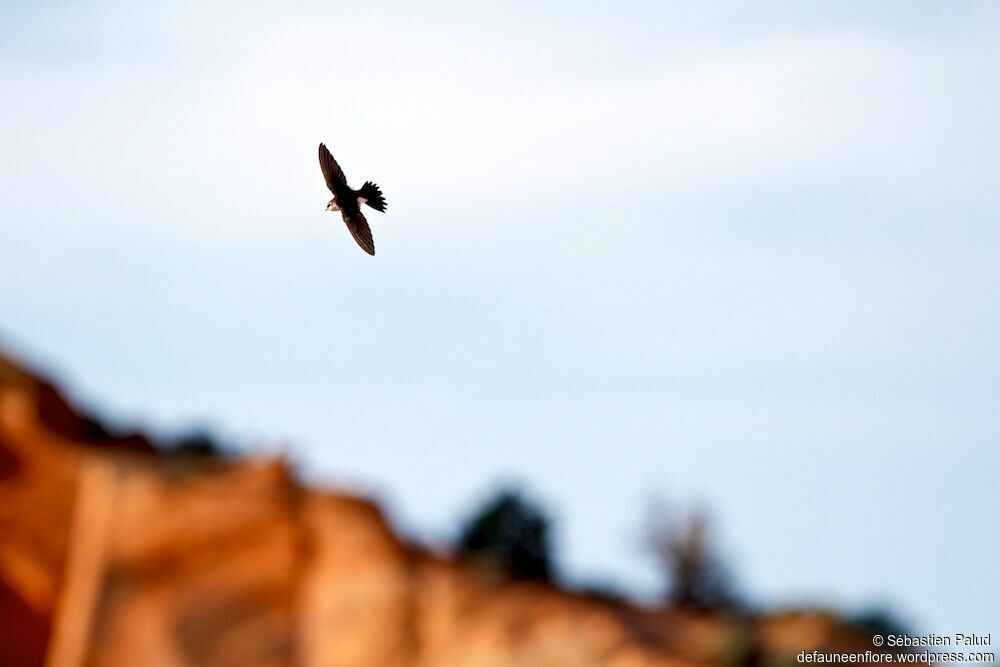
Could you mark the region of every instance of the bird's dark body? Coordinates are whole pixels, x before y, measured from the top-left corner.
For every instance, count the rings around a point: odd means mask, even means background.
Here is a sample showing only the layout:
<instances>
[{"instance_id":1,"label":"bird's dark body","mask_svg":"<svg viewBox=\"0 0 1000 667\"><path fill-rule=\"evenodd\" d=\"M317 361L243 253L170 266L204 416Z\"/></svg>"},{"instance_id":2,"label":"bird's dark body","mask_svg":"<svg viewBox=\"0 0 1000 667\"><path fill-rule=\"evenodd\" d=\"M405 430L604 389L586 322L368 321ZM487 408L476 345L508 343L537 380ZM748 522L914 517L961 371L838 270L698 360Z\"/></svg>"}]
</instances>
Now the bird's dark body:
<instances>
[{"instance_id":1,"label":"bird's dark body","mask_svg":"<svg viewBox=\"0 0 1000 667\"><path fill-rule=\"evenodd\" d=\"M343 192L335 193L333 201L343 214L349 216L355 216L361 212L359 201L360 193L349 188L345 188Z\"/></svg>"},{"instance_id":2,"label":"bird's dark body","mask_svg":"<svg viewBox=\"0 0 1000 667\"><path fill-rule=\"evenodd\" d=\"M345 174L322 142L319 146L319 159L326 183L334 197L327 205L327 210L339 210L350 232L361 248L371 255L375 254L374 244L369 226L361 210L361 203L365 203L377 211L384 212L387 204L378 185L368 181L358 190L354 190L348 186Z\"/></svg>"}]
</instances>

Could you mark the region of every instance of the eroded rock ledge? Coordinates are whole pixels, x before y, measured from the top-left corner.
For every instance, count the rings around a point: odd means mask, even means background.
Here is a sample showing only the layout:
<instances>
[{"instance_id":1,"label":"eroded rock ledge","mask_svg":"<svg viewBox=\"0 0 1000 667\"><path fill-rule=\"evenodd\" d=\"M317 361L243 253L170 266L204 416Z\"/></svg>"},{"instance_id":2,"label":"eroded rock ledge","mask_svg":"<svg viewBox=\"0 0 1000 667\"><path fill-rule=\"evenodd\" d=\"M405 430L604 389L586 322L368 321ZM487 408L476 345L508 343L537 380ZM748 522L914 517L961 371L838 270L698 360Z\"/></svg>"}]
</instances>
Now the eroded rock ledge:
<instances>
[{"instance_id":1,"label":"eroded rock ledge","mask_svg":"<svg viewBox=\"0 0 1000 667\"><path fill-rule=\"evenodd\" d=\"M364 499L302 487L282 461L162 455L141 435L116 436L72 408L53 385L0 356L0 665L7 667L192 667L196 666L271 667L607 666L792 664L799 650L868 648L868 637L821 614L799 614L739 619L667 609L645 610L569 594L544 584L497 581L461 565L408 546L393 534L376 505Z\"/></svg>"}]
</instances>

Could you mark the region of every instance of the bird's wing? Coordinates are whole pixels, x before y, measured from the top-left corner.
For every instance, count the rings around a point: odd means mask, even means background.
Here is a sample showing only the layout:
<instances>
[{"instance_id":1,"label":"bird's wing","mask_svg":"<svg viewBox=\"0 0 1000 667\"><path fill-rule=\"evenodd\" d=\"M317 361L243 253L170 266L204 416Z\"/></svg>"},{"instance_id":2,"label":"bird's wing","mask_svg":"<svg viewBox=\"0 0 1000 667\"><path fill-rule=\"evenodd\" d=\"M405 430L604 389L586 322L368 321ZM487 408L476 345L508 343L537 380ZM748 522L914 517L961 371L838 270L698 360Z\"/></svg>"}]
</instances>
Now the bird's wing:
<instances>
[{"instance_id":1,"label":"bird's wing","mask_svg":"<svg viewBox=\"0 0 1000 667\"><path fill-rule=\"evenodd\" d=\"M334 195L340 195L347 186L346 176L325 145L322 142L319 146L319 160L327 186Z\"/></svg>"},{"instance_id":2,"label":"bird's wing","mask_svg":"<svg viewBox=\"0 0 1000 667\"><path fill-rule=\"evenodd\" d=\"M364 216L360 211L350 214L346 211L342 211L342 216L346 224L352 235L361 248L371 255L375 254L374 242L370 228Z\"/></svg>"}]
</instances>

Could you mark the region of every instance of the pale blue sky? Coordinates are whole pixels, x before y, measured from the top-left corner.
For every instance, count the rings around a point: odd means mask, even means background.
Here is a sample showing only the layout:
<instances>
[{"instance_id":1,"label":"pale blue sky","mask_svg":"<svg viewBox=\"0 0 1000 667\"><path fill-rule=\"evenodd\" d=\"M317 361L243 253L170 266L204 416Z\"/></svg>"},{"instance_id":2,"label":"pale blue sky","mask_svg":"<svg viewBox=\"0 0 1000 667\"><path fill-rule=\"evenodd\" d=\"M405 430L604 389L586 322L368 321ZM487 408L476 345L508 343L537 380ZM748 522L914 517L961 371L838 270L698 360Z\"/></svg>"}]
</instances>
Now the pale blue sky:
<instances>
[{"instance_id":1,"label":"pale blue sky","mask_svg":"<svg viewBox=\"0 0 1000 667\"><path fill-rule=\"evenodd\" d=\"M1000 245L1000 93L1000 3L644 3L471 5L467 3L330 5L147 3L22 2L0 8L0 248L0 336L67 380L78 397L129 422L167 431L202 424L258 449L289 451L311 478L377 492L407 531L441 541L482 495L503 480L521 480L557 514L561 558L569 579L616 580L638 592L657 580L641 549L643 514L651 494L711 506L725 547L747 592L770 604L821 602L850 610L886 602L925 632L1000 632L997 514L1000 504ZM325 205L328 197L314 157L318 141L327 142L354 183L377 180L390 201L389 215L371 214L378 256L364 256Z\"/></svg>"}]
</instances>

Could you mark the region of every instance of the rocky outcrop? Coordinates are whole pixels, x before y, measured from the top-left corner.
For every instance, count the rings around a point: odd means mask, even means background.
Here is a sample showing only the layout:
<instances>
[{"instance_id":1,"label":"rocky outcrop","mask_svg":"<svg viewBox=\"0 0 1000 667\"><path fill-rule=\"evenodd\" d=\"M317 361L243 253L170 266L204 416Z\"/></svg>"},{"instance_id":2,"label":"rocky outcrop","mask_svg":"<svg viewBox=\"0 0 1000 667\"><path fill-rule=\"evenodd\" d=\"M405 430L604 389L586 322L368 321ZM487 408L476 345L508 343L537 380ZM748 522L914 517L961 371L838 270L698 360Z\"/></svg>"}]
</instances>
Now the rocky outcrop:
<instances>
[{"instance_id":1,"label":"rocky outcrop","mask_svg":"<svg viewBox=\"0 0 1000 667\"><path fill-rule=\"evenodd\" d=\"M118 436L72 408L52 385L0 357L0 665L7 667L230 667L432 667L481 665L491 667L745 665L791 661L800 649L868 647L866 637L823 616L735 618L676 610L651 611L570 594L545 584L501 580L408 545L396 537L373 502L344 495L324 493L300 486L282 461L162 454L140 435Z\"/></svg>"}]
</instances>

